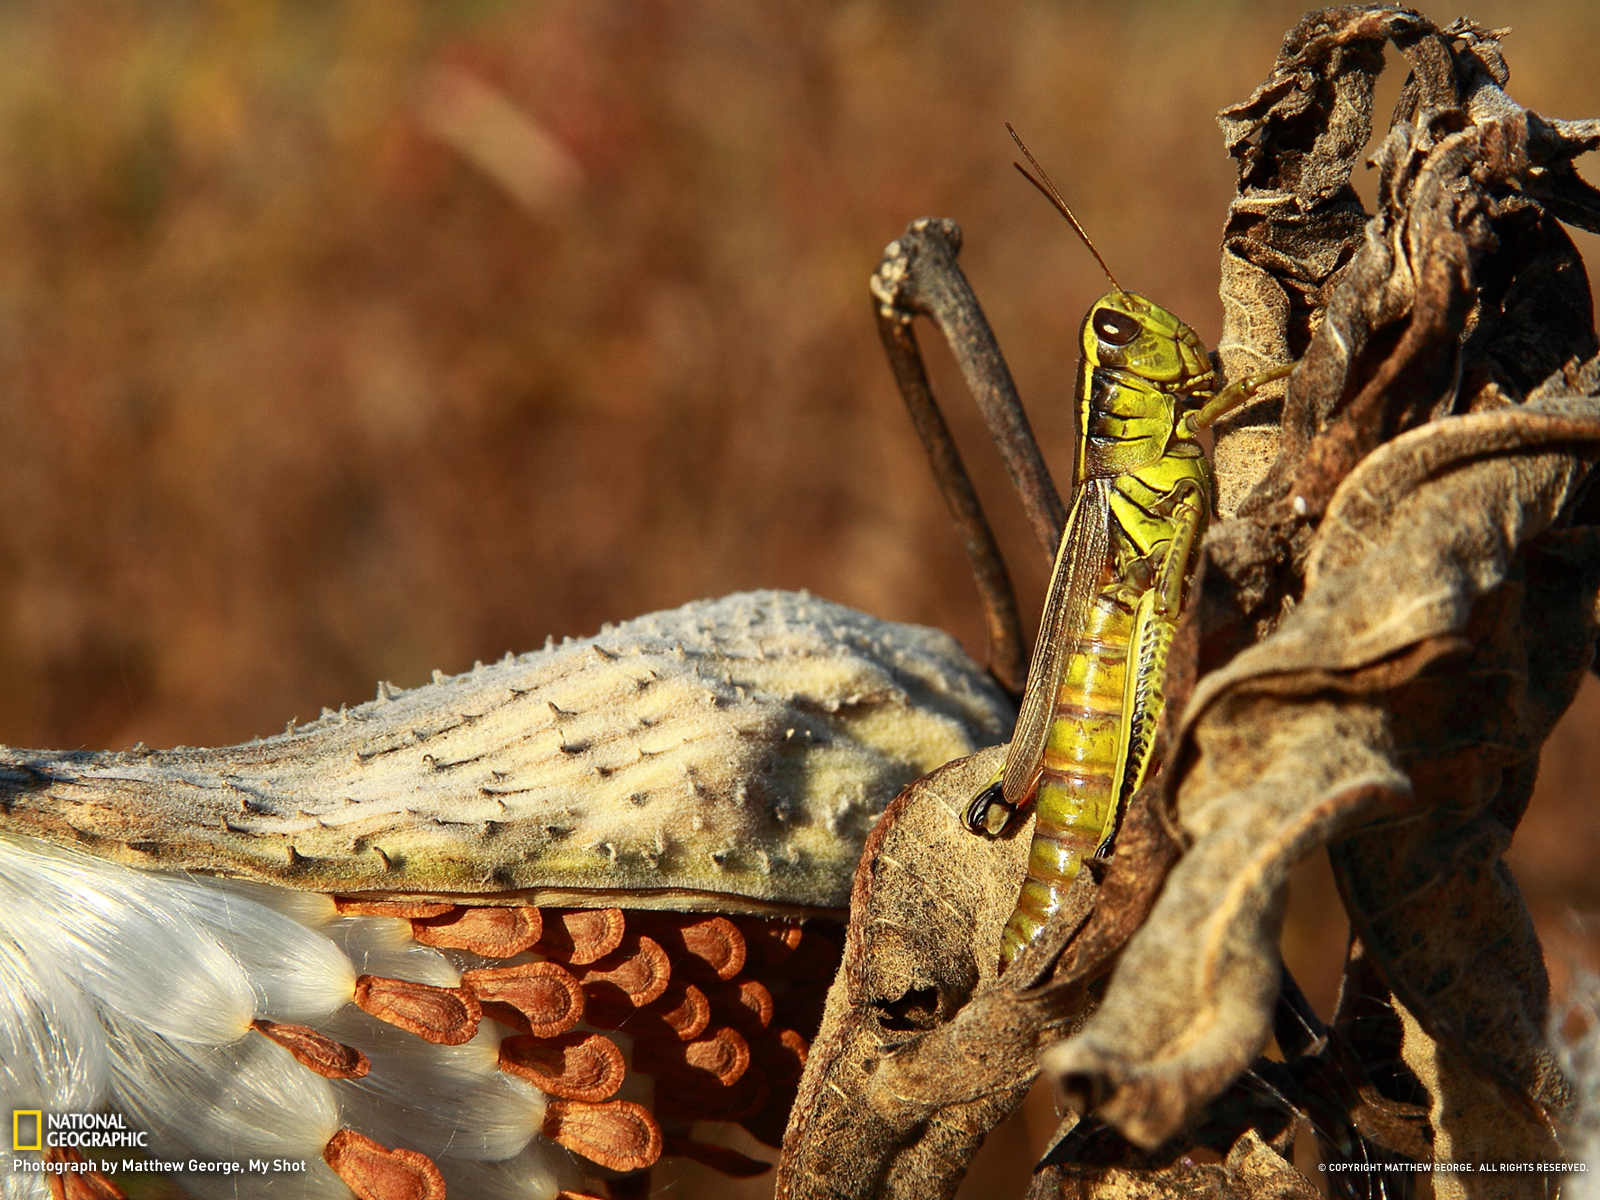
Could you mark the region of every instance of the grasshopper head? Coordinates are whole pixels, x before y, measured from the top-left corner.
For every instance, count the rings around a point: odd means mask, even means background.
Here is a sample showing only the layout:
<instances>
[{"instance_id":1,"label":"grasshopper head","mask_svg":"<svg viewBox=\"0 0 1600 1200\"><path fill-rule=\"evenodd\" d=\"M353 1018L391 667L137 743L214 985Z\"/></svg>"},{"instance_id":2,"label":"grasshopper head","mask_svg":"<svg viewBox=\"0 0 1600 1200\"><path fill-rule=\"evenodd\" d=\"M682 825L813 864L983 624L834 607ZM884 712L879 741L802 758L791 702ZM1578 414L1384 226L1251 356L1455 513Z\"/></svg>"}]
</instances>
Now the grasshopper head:
<instances>
[{"instance_id":1,"label":"grasshopper head","mask_svg":"<svg viewBox=\"0 0 1600 1200\"><path fill-rule=\"evenodd\" d=\"M1212 382L1213 369L1204 345L1192 329L1167 310L1144 297L1131 292L1112 291L1091 305L1081 329L1081 347L1085 360L1093 365L1120 368L1172 391L1207 390Z\"/></svg>"}]
</instances>

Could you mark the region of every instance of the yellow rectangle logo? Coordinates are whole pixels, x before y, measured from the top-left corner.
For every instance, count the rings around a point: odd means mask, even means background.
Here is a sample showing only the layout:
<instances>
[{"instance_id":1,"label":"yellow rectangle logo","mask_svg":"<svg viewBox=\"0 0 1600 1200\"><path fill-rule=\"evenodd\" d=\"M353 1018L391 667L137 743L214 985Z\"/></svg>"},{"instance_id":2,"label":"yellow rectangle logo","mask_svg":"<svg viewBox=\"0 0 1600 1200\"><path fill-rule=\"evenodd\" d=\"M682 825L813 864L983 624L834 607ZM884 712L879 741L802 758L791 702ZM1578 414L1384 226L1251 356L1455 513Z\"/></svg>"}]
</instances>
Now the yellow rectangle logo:
<instances>
[{"instance_id":1,"label":"yellow rectangle logo","mask_svg":"<svg viewBox=\"0 0 1600 1200\"><path fill-rule=\"evenodd\" d=\"M42 1135L43 1127L42 1110L13 1110L12 1147L13 1151L38 1151L42 1149ZM28 1131L31 1123L31 1133ZM31 1144L27 1139L31 1137Z\"/></svg>"}]
</instances>

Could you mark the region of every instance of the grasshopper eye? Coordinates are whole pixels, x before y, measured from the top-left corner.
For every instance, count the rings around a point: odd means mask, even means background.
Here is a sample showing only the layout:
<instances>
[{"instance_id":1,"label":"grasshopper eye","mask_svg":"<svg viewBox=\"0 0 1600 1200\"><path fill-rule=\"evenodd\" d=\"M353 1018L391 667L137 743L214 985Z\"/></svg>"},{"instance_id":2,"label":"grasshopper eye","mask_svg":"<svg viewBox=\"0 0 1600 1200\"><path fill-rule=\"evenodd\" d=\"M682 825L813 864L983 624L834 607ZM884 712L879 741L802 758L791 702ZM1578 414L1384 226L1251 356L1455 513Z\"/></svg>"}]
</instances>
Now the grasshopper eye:
<instances>
[{"instance_id":1,"label":"grasshopper eye","mask_svg":"<svg viewBox=\"0 0 1600 1200\"><path fill-rule=\"evenodd\" d=\"M1140 325L1134 318L1111 309L1101 308L1094 313L1092 322L1096 335L1103 341L1116 346L1128 345L1140 332Z\"/></svg>"}]
</instances>

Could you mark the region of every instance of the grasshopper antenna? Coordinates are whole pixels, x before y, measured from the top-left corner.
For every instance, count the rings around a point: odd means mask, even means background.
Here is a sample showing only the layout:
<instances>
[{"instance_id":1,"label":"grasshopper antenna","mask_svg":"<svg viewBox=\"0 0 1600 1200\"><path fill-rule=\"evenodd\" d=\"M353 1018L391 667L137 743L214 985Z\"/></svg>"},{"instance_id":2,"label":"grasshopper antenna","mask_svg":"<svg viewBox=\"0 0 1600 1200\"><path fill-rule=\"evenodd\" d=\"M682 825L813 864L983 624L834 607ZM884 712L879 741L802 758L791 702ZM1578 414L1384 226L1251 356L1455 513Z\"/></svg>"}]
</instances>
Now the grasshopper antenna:
<instances>
[{"instance_id":1,"label":"grasshopper antenna","mask_svg":"<svg viewBox=\"0 0 1600 1200\"><path fill-rule=\"evenodd\" d=\"M1068 221L1089 250L1117 292L1124 291L1085 231L1042 167L1028 149L1012 125L1008 121L1005 127L1013 140L1040 176L1036 178L1019 163L1013 164L1020 173L1054 204L1058 210Z\"/></svg>"}]
</instances>

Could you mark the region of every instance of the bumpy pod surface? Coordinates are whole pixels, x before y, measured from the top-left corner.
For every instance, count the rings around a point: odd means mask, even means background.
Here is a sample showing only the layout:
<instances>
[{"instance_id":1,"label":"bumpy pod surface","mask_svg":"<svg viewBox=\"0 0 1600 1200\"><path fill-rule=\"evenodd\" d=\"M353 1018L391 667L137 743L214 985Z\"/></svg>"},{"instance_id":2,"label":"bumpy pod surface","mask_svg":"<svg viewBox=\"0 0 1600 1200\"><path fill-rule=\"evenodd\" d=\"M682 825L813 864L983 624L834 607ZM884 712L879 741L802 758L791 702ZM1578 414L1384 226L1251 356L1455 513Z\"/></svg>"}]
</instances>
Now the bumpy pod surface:
<instances>
[{"instance_id":1,"label":"bumpy pod surface","mask_svg":"<svg viewBox=\"0 0 1600 1200\"><path fill-rule=\"evenodd\" d=\"M376 700L268 738L229 748L107 753L0 750L0 829L73 845L133 866L231 875L312 890L583 905L625 893L627 906L687 910L797 912L844 908L859 847L874 818L901 787L940 764L1004 738L1012 716L1001 693L951 637L930 629L894 624L803 594L766 591L691 604L450 677L408 691L380 683Z\"/></svg>"}]
</instances>

